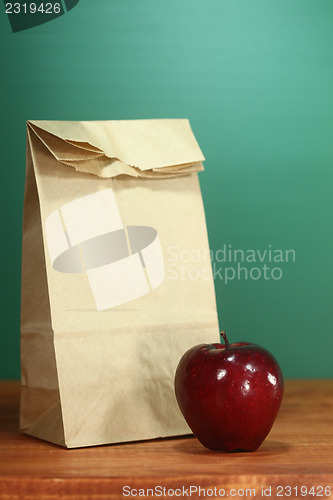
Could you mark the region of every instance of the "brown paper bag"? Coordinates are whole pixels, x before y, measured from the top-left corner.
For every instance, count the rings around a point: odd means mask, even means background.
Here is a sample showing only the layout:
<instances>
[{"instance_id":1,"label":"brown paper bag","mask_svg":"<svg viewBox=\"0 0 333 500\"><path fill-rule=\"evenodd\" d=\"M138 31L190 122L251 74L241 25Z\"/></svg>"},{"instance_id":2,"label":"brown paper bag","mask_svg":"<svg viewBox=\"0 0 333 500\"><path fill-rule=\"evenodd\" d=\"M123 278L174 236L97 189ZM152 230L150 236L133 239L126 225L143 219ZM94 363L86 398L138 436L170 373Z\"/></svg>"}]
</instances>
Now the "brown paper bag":
<instances>
[{"instance_id":1,"label":"brown paper bag","mask_svg":"<svg viewBox=\"0 0 333 500\"><path fill-rule=\"evenodd\" d=\"M22 383L20 424L23 432L70 448L179 435L190 432L178 408L174 394L174 374L181 356L191 345L218 341L218 326L213 282L204 213L197 173L204 159L187 120L138 120L132 121L72 122L32 121L27 122L27 164L23 232L21 347Z\"/></svg>"}]
</instances>

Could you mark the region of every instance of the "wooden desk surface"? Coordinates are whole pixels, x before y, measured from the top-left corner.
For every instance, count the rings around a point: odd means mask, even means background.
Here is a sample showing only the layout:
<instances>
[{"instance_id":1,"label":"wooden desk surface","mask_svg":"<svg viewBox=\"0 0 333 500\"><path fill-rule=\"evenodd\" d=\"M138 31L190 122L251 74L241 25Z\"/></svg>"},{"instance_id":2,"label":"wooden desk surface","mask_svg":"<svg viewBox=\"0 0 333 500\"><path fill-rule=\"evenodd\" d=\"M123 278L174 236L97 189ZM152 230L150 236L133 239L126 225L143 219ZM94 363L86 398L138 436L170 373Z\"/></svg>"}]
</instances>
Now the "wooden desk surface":
<instances>
[{"instance_id":1,"label":"wooden desk surface","mask_svg":"<svg viewBox=\"0 0 333 500\"><path fill-rule=\"evenodd\" d=\"M145 498L158 498L165 487L166 498L176 497L201 498L223 498L223 494L233 498L333 498L333 380L292 380L286 382L286 390L281 410L271 432L257 452L228 454L208 451L193 437L160 440L68 450L40 440L20 434L18 428L19 382L0 382L0 500L16 500L37 498L43 500L61 498L67 500L88 499Z\"/></svg>"}]
</instances>

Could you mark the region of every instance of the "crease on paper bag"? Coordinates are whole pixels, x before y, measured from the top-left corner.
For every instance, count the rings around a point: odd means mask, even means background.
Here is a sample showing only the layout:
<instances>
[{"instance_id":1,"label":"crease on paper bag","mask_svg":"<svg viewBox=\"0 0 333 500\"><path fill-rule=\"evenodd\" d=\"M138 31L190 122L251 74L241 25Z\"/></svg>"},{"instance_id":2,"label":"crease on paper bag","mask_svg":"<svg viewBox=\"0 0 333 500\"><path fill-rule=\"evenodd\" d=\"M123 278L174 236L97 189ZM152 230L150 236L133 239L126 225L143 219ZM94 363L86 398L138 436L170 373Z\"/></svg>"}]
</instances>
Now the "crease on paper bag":
<instances>
[{"instance_id":1,"label":"crease on paper bag","mask_svg":"<svg viewBox=\"0 0 333 500\"><path fill-rule=\"evenodd\" d=\"M28 121L28 127L37 136L59 162L71 167L80 172L96 175L103 178L110 178L122 175L126 175L138 178L167 178L185 175L203 170L202 162L205 159L195 138L187 119L158 119L152 120L76 122L56 121Z\"/></svg>"}]
</instances>

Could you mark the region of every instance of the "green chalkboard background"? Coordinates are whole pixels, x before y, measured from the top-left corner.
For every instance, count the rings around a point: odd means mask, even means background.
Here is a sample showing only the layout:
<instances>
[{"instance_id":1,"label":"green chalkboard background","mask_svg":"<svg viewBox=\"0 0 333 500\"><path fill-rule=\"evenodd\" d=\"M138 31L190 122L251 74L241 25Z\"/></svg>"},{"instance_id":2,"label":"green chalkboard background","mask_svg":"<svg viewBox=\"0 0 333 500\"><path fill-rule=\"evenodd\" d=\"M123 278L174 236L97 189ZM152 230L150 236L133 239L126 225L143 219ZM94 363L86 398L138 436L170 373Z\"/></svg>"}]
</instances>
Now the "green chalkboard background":
<instances>
[{"instance_id":1,"label":"green chalkboard background","mask_svg":"<svg viewBox=\"0 0 333 500\"><path fill-rule=\"evenodd\" d=\"M225 267L235 268L235 262L216 263L222 270L215 280L220 326L228 331L230 340L248 340L264 345L277 356L286 377L333 377L332 292L333 122L333 1L326 0L80 0L76 7L50 22L13 34L3 3L0 4L1 166L1 317L0 378L19 378L19 362L21 226L25 168L25 120L30 119L86 120L152 118L188 118L206 158L206 171L200 175L211 248L215 253L220 249L295 250L295 261L265 264L282 269L267 279L254 270L246 281L244 270L241 279L223 280ZM263 263L245 263L248 272Z\"/></svg>"}]
</instances>

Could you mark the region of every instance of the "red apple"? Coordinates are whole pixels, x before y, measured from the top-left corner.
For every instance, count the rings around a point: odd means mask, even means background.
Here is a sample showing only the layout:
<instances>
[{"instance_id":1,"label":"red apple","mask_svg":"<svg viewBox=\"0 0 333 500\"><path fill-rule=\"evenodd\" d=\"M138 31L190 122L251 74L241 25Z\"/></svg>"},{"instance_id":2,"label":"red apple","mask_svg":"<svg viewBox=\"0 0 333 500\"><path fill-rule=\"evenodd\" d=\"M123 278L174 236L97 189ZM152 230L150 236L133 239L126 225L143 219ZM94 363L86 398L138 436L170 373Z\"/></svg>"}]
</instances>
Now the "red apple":
<instances>
[{"instance_id":1,"label":"red apple","mask_svg":"<svg viewBox=\"0 0 333 500\"><path fill-rule=\"evenodd\" d=\"M254 451L260 446L271 429L280 407L284 386L283 375L275 358L264 348L252 343L240 342L229 344L226 334L221 332L225 344L198 345L188 350L180 360L175 377L175 391L179 406L192 432L203 445L212 450L235 451Z\"/></svg>"}]
</instances>

